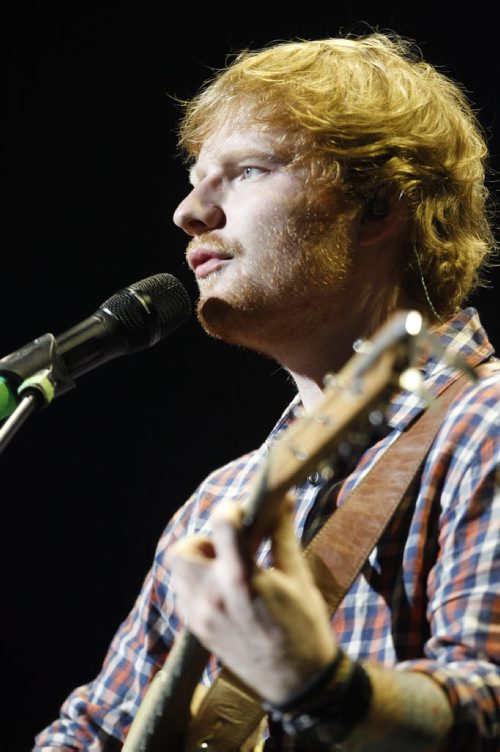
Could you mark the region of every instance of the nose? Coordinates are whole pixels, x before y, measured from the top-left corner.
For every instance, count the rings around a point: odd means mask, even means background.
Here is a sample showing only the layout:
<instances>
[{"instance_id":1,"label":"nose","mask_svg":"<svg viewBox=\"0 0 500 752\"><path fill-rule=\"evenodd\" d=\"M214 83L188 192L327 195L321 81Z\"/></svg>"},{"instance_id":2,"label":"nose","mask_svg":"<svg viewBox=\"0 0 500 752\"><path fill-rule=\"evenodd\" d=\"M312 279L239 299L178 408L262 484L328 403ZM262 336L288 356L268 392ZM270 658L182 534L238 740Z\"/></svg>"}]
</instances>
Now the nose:
<instances>
[{"instance_id":1,"label":"nose","mask_svg":"<svg viewBox=\"0 0 500 752\"><path fill-rule=\"evenodd\" d=\"M192 237L199 235L210 230L219 229L225 225L225 214L219 204L215 199L215 195L211 192L204 190L201 184L194 188L178 206L174 213L173 218L174 223Z\"/></svg>"}]
</instances>

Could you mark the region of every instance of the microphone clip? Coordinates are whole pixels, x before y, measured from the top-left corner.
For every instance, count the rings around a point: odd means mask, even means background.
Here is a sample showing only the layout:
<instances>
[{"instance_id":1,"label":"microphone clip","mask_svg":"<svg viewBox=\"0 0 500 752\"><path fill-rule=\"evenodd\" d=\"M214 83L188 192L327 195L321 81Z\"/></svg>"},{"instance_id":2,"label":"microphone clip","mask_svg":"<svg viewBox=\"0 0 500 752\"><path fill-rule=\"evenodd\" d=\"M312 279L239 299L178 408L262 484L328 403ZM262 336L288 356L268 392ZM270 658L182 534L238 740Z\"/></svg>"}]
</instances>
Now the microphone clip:
<instances>
[{"instance_id":1,"label":"microphone clip","mask_svg":"<svg viewBox=\"0 0 500 752\"><path fill-rule=\"evenodd\" d=\"M57 352L56 337L48 332L22 348L0 359L0 376L3 376L13 392L20 397L29 390L35 391L39 405L46 406L56 397L74 388L76 384L70 375L63 359Z\"/></svg>"}]
</instances>

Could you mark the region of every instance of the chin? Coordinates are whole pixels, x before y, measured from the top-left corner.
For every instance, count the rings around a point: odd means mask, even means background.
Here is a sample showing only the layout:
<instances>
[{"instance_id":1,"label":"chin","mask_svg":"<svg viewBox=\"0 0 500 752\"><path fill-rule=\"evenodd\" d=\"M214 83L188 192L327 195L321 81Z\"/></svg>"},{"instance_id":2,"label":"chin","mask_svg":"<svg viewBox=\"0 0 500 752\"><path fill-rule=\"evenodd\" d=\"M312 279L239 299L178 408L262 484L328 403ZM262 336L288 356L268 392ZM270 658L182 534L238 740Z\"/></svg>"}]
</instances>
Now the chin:
<instances>
[{"instance_id":1,"label":"chin","mask_svg":"<svg viewBox=\"0 0 500 752\"><path fill-rule=\"evenodd\" d=\"M251 309L239 306L227 300L216 297L211 297L207 299L199 299L197 306L197 317L204 331L212 337L234 344L263 352L266 348L262 346L263 327L269 322L269 312L259 306Z\"/></svg>"},{"instance_id":2,"label":"chin","mask_svg":"<svg viewBox=\"0 0 500 752\"><path fill-rule=\"evenodd\" d=\"M197 316L200 323L204 330L213 337L220 339L232 339L231 332L234 337L234 330L239 328L235 320L241 318L241 312L224 299L217 297L210 297L198 300L197 309Z\"/></svg>"}]
</instances>

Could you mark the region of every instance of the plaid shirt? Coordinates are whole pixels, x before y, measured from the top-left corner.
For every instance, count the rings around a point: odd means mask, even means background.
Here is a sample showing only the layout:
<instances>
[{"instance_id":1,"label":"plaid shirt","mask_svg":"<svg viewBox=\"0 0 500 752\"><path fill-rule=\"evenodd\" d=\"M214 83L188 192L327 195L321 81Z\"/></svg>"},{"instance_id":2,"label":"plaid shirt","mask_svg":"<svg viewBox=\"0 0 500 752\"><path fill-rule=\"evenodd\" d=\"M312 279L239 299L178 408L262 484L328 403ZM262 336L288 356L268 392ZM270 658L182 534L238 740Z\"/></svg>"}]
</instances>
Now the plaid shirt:
<instances>
[{"instance_id":1,"label":"plaid shirt","mask_svg":"<svg viewBox=\"0 0 500 752\"><path fill-rule=\"evenodd\" d=\"M402 515L396 514L331 621L338 642L353 659L369 660L399 670L412 670L431 675L445 690L455 713L458 734L452 749L495 751L500 737L500 495L498 491L500 448L500 372L467 386L458 403L449 410L427 457L413 506ZM159 542L154 561L134 607L114 637L99 677L74 691L63 705L60 718L38 735L34 750L75 750L109 751L119 749L151 678L164 661L179 627L164 559L166 549L179 537L209 531L209 518L215 504L224 497L240 501L247 496L271 443L293 419L296 398L262 447L230 463L210 475L171 520ZM417 394L402 391L393 398L388 413L390 432L365 452L353 472L344 480L334 503L341 504L387 448L424 408ZM458 353L474 365L492 358L493 350L473 308L462 311L438 330L439 339L449 353ZM314 475L296 490L296 533L303 539L330 513L332 495L326 494L322 478ZM422 367L426 389L436 395L457 373L431 352ZM209 684L218 668L214 659L205 670L204 681ZM268 553L265 547L260 558L264 564Z\"/></svg>"}]
</instances>

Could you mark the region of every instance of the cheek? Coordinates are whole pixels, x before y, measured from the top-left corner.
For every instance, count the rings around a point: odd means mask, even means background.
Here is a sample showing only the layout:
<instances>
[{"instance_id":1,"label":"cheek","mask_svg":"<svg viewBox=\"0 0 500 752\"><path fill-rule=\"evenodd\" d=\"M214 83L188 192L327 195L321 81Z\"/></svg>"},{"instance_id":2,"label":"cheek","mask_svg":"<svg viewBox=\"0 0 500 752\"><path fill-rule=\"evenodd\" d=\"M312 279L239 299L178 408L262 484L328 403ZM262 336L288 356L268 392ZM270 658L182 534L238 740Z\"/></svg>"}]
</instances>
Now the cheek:
<instances>
[{"instance_id":1,"label":"cheek","mask_svg":"<svg viewBox=\"0 0 500 752\"><path fill-rule=\"evenodd\" d=\"M226 230L228 237L239 242L244 250L244 255L252 257L257 254L261 257L269 250L288 241L288 229L289 217L284 215L282 207L277 206L275 201L266 203L260 202L249 202L243 208L239 207L237 212L227 214Z\"/></svg>"},{"instance_id":2,"label":"cheek","mask_svg":"<svg viewBox=\"0 0 500 752\"><path fill-rule=\"evenodd\" d=\"M330 194L328 202L320 197L313 198L305 189L303 182L298 180L291 183L260 187L258 192L235 197L225 205L226 220L226 228L228 235L238 240L248 253L258 252L260 256L271 254L278 248L292 250L300 243L310 244L323 237L331 228L335 221L335 208Z\"/></svg>"},{"instance_id":3,"label":"cheek","mask_svg":"<svg viewBox=\"0 0 500 752\"><path fill-rule=\"evenodd\" d=\"M246 217L247 221L251 216L250 230L257 241L272 247L279 245L289 246L295 244L299 240L305 239L314 226L316 219L314 214L304 203L304 198L300 192L277 201L274 192L269 194L269 198L252 207Z\"/></svg>"}]
</instances>

